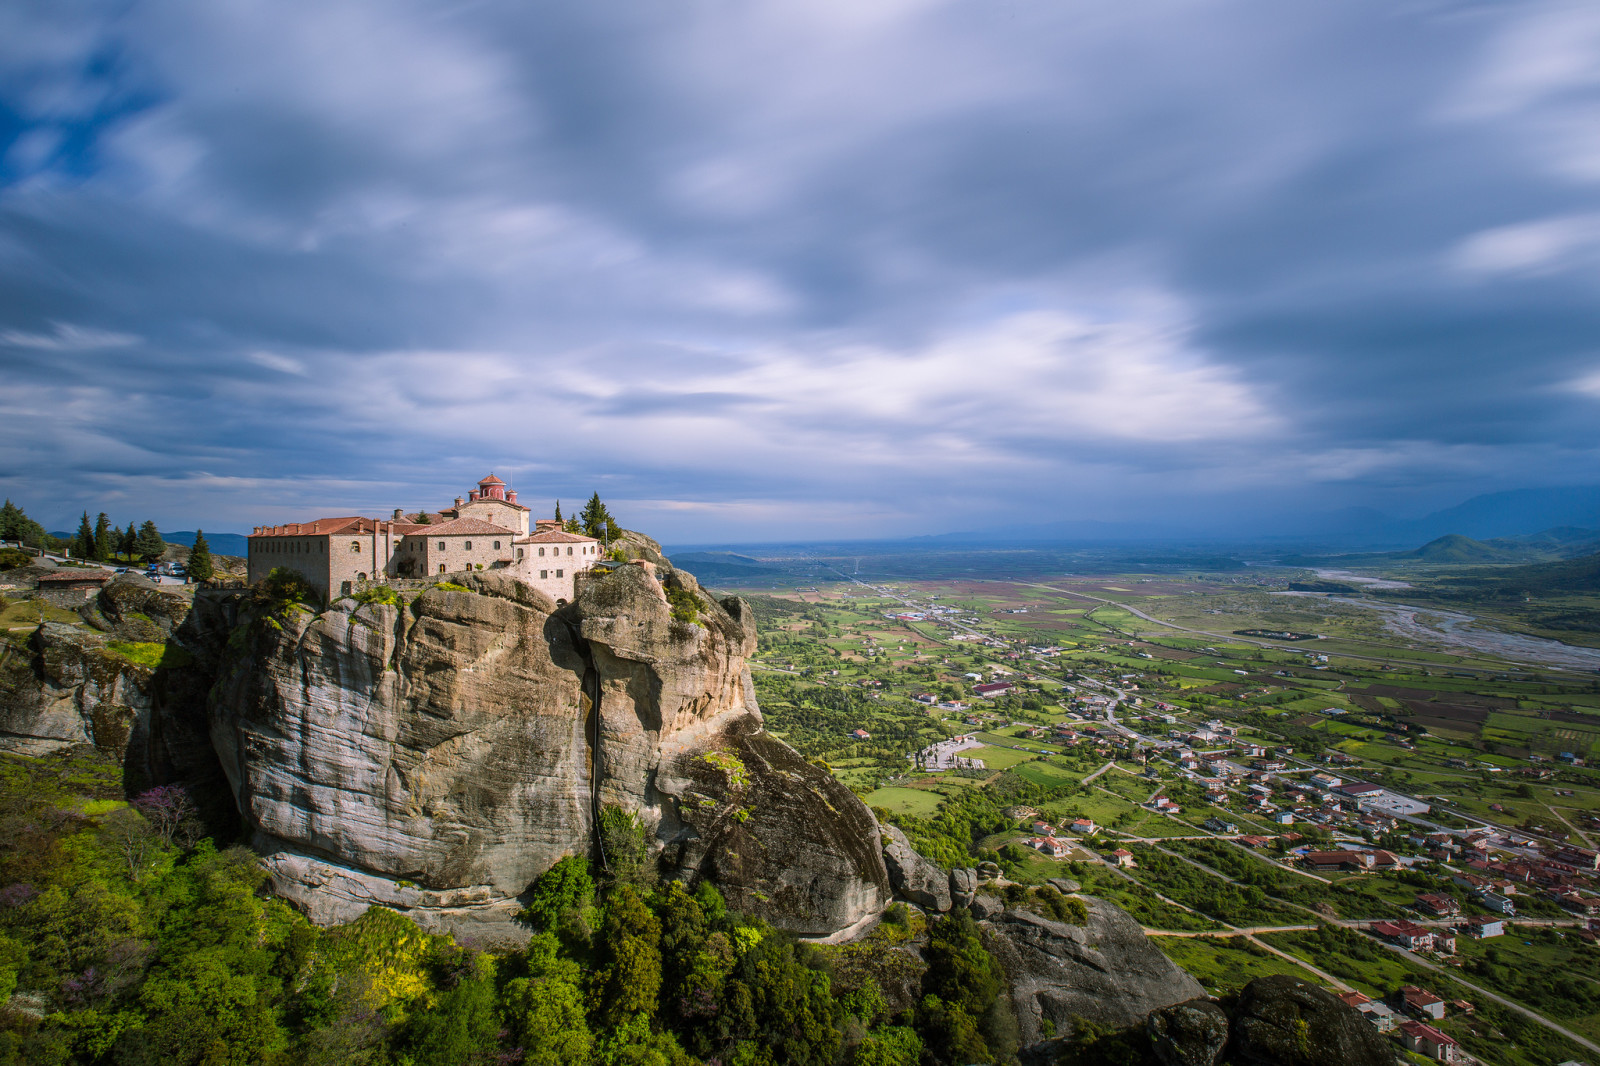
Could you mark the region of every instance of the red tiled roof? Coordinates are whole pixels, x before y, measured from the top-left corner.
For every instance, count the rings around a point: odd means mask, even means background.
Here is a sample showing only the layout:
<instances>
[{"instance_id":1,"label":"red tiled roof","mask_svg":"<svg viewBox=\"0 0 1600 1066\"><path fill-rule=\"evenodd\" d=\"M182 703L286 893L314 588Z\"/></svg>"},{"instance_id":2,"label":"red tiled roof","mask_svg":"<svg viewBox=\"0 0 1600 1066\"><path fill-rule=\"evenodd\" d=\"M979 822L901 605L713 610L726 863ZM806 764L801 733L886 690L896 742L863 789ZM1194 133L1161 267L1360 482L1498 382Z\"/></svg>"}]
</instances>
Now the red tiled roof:
<instances>
[{"instance_id":1,"label":"red tiled roof","mask_svg":"<svg viewBox=\"0 0 1600 1066\"><path fill-rule=\"evenodd\" d=\"M479 481L478 485L504 485L505 483L492 473L485 478Z\"/></svg>"},{"instance_id":2,"label":"red tiled roof","mask_svg":"<svg viewBox=\"0 0 1600 1066\"><path fill-rule=\"evenodd\" d=\"M331 535L353 533L371 533L376 524L374 520L358 516L323 518L303 523L291 523L274 526L264 526L261 533L250 535L254 537L302 536L311 535Z\"/></svg>"},{"instance_id":3,"label":"red tiled roof","mask_svg":"<svg viewBox=\"0 0 1600 1066\"><path fill-rule=\"evenodd\" d=\"M534 543L538 544L549 543L598 543L597 539L584 535L568 533L560 530L547 530L532 534L516 543Z\"/></svg>"},{"instance_id":4,"label":"red tiled roof","mask_svg":"<svg viewBox=\"0 0 1600 1066\"><path fill-rule=\"evenodd\" d=\"M501 535L512 537L516 535L514 531L477 518L468 517L453 519L439 524L417 529L411 532L422 536Z\"/></svg>"},{"instance_id":5,"label":"red tiled roof","mask_svg":"<svg viewBox=\"0 0 1600 1066\"><path fill-rule=\"evenodd\" d=\"M1401 1023L1400 1028L1402 1032L1414 1039L1419 1038L1425 1039L1434 1044L1448 1046L1458 1046L1457 1041L1433 1027L1418 1021L1407 1021Z\"/></svg>"}]
</instances>

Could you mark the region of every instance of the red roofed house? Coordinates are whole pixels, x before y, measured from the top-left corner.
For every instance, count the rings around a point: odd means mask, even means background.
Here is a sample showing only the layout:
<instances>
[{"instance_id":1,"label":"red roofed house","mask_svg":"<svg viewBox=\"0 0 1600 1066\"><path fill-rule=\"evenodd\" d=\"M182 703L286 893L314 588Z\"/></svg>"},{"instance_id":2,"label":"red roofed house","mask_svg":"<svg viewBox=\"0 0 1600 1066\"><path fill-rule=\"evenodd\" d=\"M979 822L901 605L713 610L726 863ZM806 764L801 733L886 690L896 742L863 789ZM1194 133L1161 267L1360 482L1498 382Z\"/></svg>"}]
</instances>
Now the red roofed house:
<instances>
[{"instance_id":1,"label":"red roofed house","mask_svg":"<svg viewBox=\"0 0 1600 1066\"><path fill-rule=\"evenodd\" d=\"M1419 1021L1405 1021L1400 1026L1402 1041L1407 1049L1437 1061L1449 1063L1456 1061L1458 1043L1452 1038L1433 1027Z\"/></svg>"},{"instance_id":2,"label":"red roofed house","mask_svg":"<svg viewBox=\"0 0 1600 1066\"><path fill-rule=\"evenodd\" d=\"M973 689L974 694L982 698L996 698L1007 694L1012 691L1015 686L1010 682L995 682L991 683L975 685Z\"/></svg>"},{"instance_id":3,"label":"red roofed house","mask_svg":"<svg viewBox=\"0 0 1600 1066\"><path fill-rule=\"evenodd\" d=\"M1461 911L1460 903L1453 897L1442 893L1426 893L1415 896L1415 906L1435 916L1444 917L1459 915Z\"/></svg>"},{"instance_id":4,"label":"red roofed house","mask_svg":"<svg viewBox=\"0 0 1600 1066\"><path fill-rule=\"evenodd\" d=\"M1443 999L1430 991L1416 986L1406 985L1399 990L1400 1006L1407 1012L1416 1016L1442 1020L1445 1015L1445 1005Z\"/></svg>"},{"instance_id":5,"label":"red roofed house","mask_svg":"<svg viewBox=\"0 0 1600 1066\"><path fill-rule=\"evenodd\" d=\"M1136 866L1133 854L1128 850L1119 848L1112 852L1109 858L1114 865L1125 868L1132 868Z\"/></svg>"}]
</instances>

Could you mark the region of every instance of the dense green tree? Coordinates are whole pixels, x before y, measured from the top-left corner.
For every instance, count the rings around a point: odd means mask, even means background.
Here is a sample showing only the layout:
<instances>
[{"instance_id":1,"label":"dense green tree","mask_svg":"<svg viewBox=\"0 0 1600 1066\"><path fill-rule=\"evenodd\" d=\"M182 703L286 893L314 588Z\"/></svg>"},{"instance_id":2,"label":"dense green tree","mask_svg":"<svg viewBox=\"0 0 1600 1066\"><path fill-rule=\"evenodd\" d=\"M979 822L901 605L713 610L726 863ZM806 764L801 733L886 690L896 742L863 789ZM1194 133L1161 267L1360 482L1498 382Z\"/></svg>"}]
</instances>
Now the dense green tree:
<instances>
[{"instance_id":1,"label":"dense green tree","mask_svg":"<svg viewBox=\"0 0 1600 1066\"><path fill-rule=\"evenodd\" d=\"M410 1062L417 1066L462 1066L475 1061L492 1061L484 1054L495 1048L500 1027L495 1008L494 968L488 956L478 956L468 962L469 972L459 977L431 1009L419 1012L412 1017L402 1036Z\"/></svg>"},{"instance_id":2,"label":"dense green tree","mask_svg":"<svg viewBox=\"0 0 1600 1066\"><path fill-rule=\"evenodd\" d=\"M166 545L153 521L147 520L139 529L135 544L135 550L139 557L147 562L158 561L165 553Z\"/></svg>"},{"instance_id":3,"label":"dense green tree","mask_svg":"<svg viewBox=\"0 0 1600 1066\"><path fill-rule=\"evenodd\" d=\"M93 559L97 556L94 534L86 510L82 515L79 528L72 541L71 551L74 558L85 559Z\"/></svg>"},{"instance_id":4,"label":"dense green tree","mask_svg":"<svg viewBox=\"0 0 1600 1066\"><path fill-rule=\"evenodd\" d=\"M606 901L603 923L599 932L599 964L591 978L596 1019L601 1026L617 1026L634 1017L652 1018L657 1008L657 995L662 984L661 927L659 920L646 906L632 885L621 883L613 887Z\"/></svg>"},{"instance_id":5,"label":"dense green tree","mask_svg":"<svg viewBox=\"0 0 1600 1066\"><path fill-rule=\"evenodd\" d=\"M592 496L579 515L583 533L589 536L612 542L620 537L621 530L596 492Z\"/></svg>"},{"instance_id":6,"label":"dense green tree","mask_svg":"<svg viewBox=\"0 0 1600 1066\"><path fill-rule=\"evenodd\" d=\"M131 563L135 561L135 555L137 548L137 535L134 525L131 521L126 530L122 533L118 543L118 551Z\"/></svg>"},{"instance_id":7,"label":"dense green tree","mask_svg":"<svg viewBox=\"0 0 1600 1066\"><path fill-rule=\"evenodd\" d=\"M111 560L117 548L118 531L113 529L105 512L99 512L93 533L95 548L95 557L98 561L107 562Z\"/></svg>"},{"instance_id":8,"label":"dense green tree","mask_svg":"<svg viewBox=\"0 0 1600 1066\"><path fill-rule=\"evenodd\" d=\"M23 534L24 512L7 497L0 509L0 539L15 541L21 541Z\"/></svg>"},{"instance_id":9,"label":"dense green tree","mask_svg":"<svg viewBox=\"0 0 1600 1066\"><path fill-rule=\"evenodd\" d=\"M571 856L562 860L537 879L531 891L531 897L518 919L540 931L556 931L564 914L583 912L593 904L595 889L594 881L590 875L587 861L577 856Z\"/></svg>"},{"instance_id":10,"label":"dense green tree","mask_svg":"<svg viewBox=\"0 0 1600 1066\"><path fill-rule=\"evenodd\" d=\"M197 530L194 542L189 553L186 568L189 577L196 582L210 581L214 575L214 566L208 543L205 539L202 530Z\"/></svg>"},{"instance_id":11,"label":"dense green tree","mask_svg":"<svg viewBox=\"0 0 1600 1066\"><path fill-rule=\"evenodd\" d=\"M559 499L555 503L554 520L557 522L564 522Z\"/></svg>"}]
</instances>

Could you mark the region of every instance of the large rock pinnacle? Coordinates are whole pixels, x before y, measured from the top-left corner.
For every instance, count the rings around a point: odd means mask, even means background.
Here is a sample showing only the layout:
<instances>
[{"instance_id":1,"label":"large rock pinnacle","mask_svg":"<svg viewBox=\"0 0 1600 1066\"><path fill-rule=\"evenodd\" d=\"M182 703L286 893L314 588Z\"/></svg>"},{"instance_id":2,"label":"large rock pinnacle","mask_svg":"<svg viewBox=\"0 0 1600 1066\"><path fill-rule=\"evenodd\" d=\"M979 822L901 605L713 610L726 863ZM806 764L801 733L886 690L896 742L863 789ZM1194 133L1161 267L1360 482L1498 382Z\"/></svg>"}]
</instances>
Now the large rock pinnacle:
<instances>
[{"instance_id":1,"label":"large rock pinnacle","mask_svg":"<svg viewBox=\"0 0 1600 1066\"><path fill-rule=\"evenodd\" d=\"M687 575L668 571L663 580L699 601L696 622L675 619L661 581L641 565L588 582L574 604L558 610L548 598L500 574L473 577L471 592L431 589L405 608L340 600L319 614L303 608L253 620L231 643L209 703L212 737L246 823L254 829L277 888L320 921L347 921L373 902L402 909L426 925L509 933L518 895L563 855L593 853L597 812L610 805L639 817L663 875L716 880L734 905L803 935L827 935L882 909L889 895L874 818L849 790L763 731L744 658L754 649L754 621L742 600L713 601Z\"/></svg>"}]
</instances>

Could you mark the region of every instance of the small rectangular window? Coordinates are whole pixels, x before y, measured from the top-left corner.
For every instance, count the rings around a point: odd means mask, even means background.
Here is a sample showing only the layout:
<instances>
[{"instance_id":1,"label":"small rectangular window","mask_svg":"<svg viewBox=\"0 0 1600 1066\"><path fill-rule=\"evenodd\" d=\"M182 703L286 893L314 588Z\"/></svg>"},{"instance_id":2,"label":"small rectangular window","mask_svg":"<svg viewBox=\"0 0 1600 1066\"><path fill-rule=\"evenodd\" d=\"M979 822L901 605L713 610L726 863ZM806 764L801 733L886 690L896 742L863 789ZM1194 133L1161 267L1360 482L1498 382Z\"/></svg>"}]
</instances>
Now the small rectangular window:
<instances>
[{"instance_id":1,"label":"small rectangular window","mask_svg":"<svg viewBox=\"0 0 1600 1066\"><path fill-rule=\"evenodd\" d=\"M563 577L563 570L557 568L556 573L556 577L559 578Z\"/></svg>"},{"instance_id":2,"label":"small rectangular window","mask_svg":"<svg viewBox=\"0 0 1600 1066\"><path fill-rule=\"evenodd\" d=\"M539 574L541 579L545 579L548 578L548 570L540 570Z\"/></svg>"}]
</instances>

